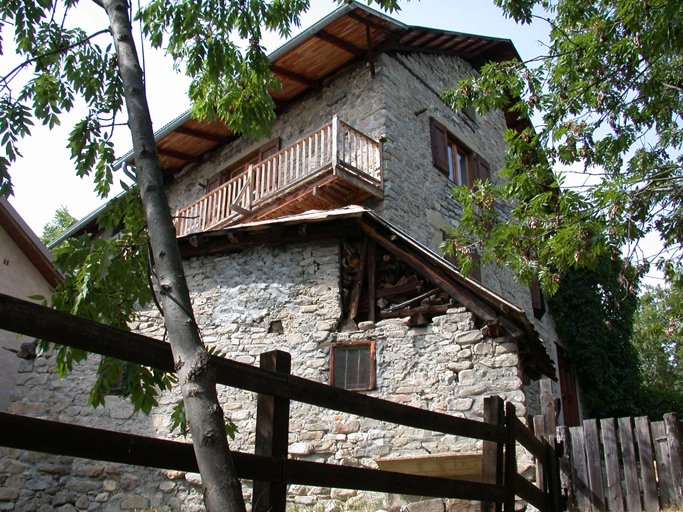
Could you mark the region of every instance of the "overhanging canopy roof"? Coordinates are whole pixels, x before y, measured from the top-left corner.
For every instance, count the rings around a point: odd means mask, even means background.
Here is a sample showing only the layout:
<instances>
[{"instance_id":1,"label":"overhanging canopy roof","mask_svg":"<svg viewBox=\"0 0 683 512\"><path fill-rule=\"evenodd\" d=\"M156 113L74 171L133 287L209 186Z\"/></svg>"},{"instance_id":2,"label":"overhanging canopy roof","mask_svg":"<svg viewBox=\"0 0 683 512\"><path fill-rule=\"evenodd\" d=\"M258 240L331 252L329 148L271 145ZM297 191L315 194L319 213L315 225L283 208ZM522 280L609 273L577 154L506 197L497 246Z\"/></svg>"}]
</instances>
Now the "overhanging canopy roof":
<instances>
[{"instance_id":1,"label":"overhanging canopy roof","mask_svg":"<svg viewBox=\"0 0 683 512\"><path fill-rule=\"evenodd\" d=\"M410 265L419 265L418 271L427 279L443 289L461 290L466 300L458 299L473 314L486 322L496 323L505 335L514 338L518 345L522 364L527 375L533 379L538 379L545 375L556 380L555 368L536 329L527 317L524 311L476 281L462 275L456 267L370 210L363 207L353 205L341 209L325 211L313 211L271 220L242 224L223 229L190 235L177 239L183 257L236 253L248 247L268 244L277 245L324 239L369 235L385 241L400 258Z\"/></svg>"},{"instance_id":2,"label":"overhanging canopy roof","mask_svg":"<svg viewBox=\"0 0 683 512\"><path fill-rule=\"evenodd\" d=\"M372 63L375 55L388 51L418 52L457 56L468 61L477 69L487 62L519 59L519 55L510 40L407 25L351 0L291 40L270 55L271 69L281 80L282 88L271 92L271 96L280 110L312 91L321 88L343 70L361 61ZM156 132L157 145L162 166L167 174L173 175L189 163L198 162L203 154L230 141L234 134L224 123L194 120L188 111ZM526 120L519 121L515 113L506 113L508 127L525 126ZM124 163L131 163L134 156L130 153L121 158Z\"/></svg>"}]
</instances>

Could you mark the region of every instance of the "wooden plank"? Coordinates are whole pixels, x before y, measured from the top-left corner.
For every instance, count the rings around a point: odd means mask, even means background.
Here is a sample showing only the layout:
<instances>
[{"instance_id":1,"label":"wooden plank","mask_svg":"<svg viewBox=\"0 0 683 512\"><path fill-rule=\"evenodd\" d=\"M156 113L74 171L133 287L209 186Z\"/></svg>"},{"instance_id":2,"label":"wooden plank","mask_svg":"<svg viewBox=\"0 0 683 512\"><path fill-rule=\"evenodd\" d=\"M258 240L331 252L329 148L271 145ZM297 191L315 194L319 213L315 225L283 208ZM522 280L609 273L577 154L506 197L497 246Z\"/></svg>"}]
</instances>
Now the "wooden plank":
<instances>
[{"instance_id":1,"label":"wooden plank","mask_svg":"<svg viewBox=\"0 0 683 512\"><path fill-rule=\"evenodd\" d=\"M548 441L551 446L555 444L555 436L557 424L557 412L555 406L555 398L552 387L552 381L546 378L540 380L541 400L541 407L545 433L544 438Z\"/></svg>"},{"instance_id":2,"label":"wooden plank","mask_svg":"<svg viewBox=\"0 0 683 512\"><path fill-rule=\"evenodd\" d=\"M392 402L293 376L287 376L227 359L212 356L212 363L216 369L218 383L254 392L272 395L352 414L413 427L483 440L504 441L507 435L505 427L447 415ZM104 325L36 304L0 294L0 329L23 334L48 341L173 372L174 368L170 346L164 342Z\"/></svg>"},{"instance_id":3,"label":"wooden plank","mask_svg":"<svg viewBox=\"0 0 683 512\"><path fill-rule=\"evenodd\" d=\"M676 413L670 413L664 415L665 428L669 447L669 452L673 486L674 484L674 496L677 508L683 508L683 436L680 422Z\"/></svg>"},{"instance_id":4,"label":"wooden plank","mask_svg":"<svg viewBox=\"0 0 683 512\"><path fill-rule=\"evenodd\" d=\"M534 436L533 432L515 416L511 421L514 423L515 429L516 440L523 446L535 457L543 461L545 458L545 451L542 442Z\"/></svg>"},{"instance_id":5,"label":"wooden plank","mask_svg":"<svg viewBox=\"0 0 683 512\"><path fill-rule=\"evenodd\" d=\"M606 511L605 505L604 490L602 474L602 462L600 442L597 419L588 419L583 422L585 449L587 462L588 478L590 489L589 495L591 502L591 509L602 512Z\"/></svg>"},{"instance_id":6,"label":"wooden plank","mask_svg":"<svg viewBox=\"0 0 683 512\"><path fill-rule=\"evenodd\" d=\"M395 318L409 316L416 314L431 314L429 315L445 314L450 309L454 307L453 305L433 305L421 306L413 308L398 310L391 310L389 309L381 311L378 315L379 318Z\"/></svg>"},{"instance_id":7,"label":"wooden plank","mask_svg":"<svg viewBox=\"0 0 683 512\"><path fill-rule=\"evenodd\" d=\"M550 506L549 496L519 474L514 474L516 494L522 499L535 507L541 512L549 512Z\"/></svg>"},{"instance_id":8,"label":"wooden plank","mask_svg":"<svg viewBox=\"0 0 683 512\"><path fill-rule=\"evenodd\" d=\"M457 300L471 312L481 319L488 323L498 323L498 317L492 309L469 293L453 284L425 262L410 252L398 246L386 238L379 234L377 230L359 219L358 223L362 230L371 238L375 240L383 247L391 253L413 267L427 279Z\"/></svg>"},{"instance_id":9,"label":"wooden plank","mask_svg":"<svg viewBox=\"0 0 683 512\"><path fill-rule=\"evenodd\" d=\"M675 507L674 489L671 471L670 457L664 422L660 421L651 423L652 438L656 462L657 478L660 495L660 500L662 508L670 508Z\"/></svg>"},{"instance_id":10,"label":"wooden plank","mask_svg":"<svg viewBox=\"0 0 683 512\"><path fill-rule=\"evenodd\" d=\"M288 448L290 400L286 398L258 394L257 401L257 411L255 441L255 454L270 457L276 457L286 461ZM253 485L252 511L257 512L285 512L286 506L287 486L282 482L265 482L256 480ZM276 350L260 354L260 368L288 375L291 370L291 354Z\"/></svg>"},{"instance_id":11,"label":"wooden plank","mask_svg":"<svg viewBox=\"0 0 683 512\"><path fill-rule=\"evenodd\" d=\"M504 477L504 483L507 490L507 495L504 502L504 512L515 512L515 504L517 475L516 440L517 436L516 429L517 421L515 408L513 404L509 402L506 405L506 410L505 425L507 429L507 438L505 442L505 457L504 464L505 468Z\"/></svg>"},{"instance_id":12,"label":"wooden plank","mask_svg":"<svg viewBox=\"0 0 683 512\"><path fill-rule=\"evenodd\" d=\"M585 512L592 509L589 493L590 492L584 444L584 434L583 427L570 427L569 431L571 443L572 477L575 498L578 510Z\"/></svg>"},{"instance_id":13,"label":"wooden plank","mask_svg":"<svg viewBox=\"0 0 683 512\"><path fill-rule=\"evenodd\" d=\"M638 447L641 472L641 476L643 484L644 500L644 510L647 512L657 512L659 508L658 492L655 474L653 449L649 421L648 417L639 417L635 419L636 435Z\"/></svg>"},{"instance_id":14,"label":"wooden plank","mask_svg":"<svg viewBox=\"0 0 683 512\"><path fill-rule=\"evenodd\" d=\"M572 474L571 455L572 451L569 430L567 426L561 426L556 429L558 448L561 446L562 452L562 458L560 464L560 486L563 492L567 497L567 501L565 505L567 510L577 509L576 499L572 483Z\"/></svg>"},{"instance_id":15,"label":"wooden plank","mask_svg":"<svg viewBox=\"0 0 683 512\"><path fill-rule=\"evenodd\" d=\"M377 289L376 294L376 298L388 297L396 295L413 291L420 288L423 284L423 281L410 281L405 283L389 287L381 288Z\"/></svg>"},{"instance_id":16,"label":"wooden plank","mask_svg":"<svg viewBox=\"0 0 683 512\"><path fill-rule=\"evenodd\" d=\"M630 512L642 512L641 494L637 470L633 429L631 418L619 418L618 421L620 439L623 458L624 475L626 487L626 509Z\"/></svg>"},{"instance_id":17,"label":"wooden plank","mask_svg":"<svg viewBox=\"0 0 683 512\"><path fill-rule=\"evenodd\" d=\"M369 240L368 244L367 263L367 274L368 284L367 288L368 292L367 294L368 310L368 320L374 322L376 319L376 260L377 256L376 243L374 240Z\"/></svg>"},{"instance_id":18,"label":"wooden plank","mask_svg":"<svg viewBox=\"0 0 683 512\"><path fill-rule=\"evenodd\" d=\"M607 508L612 512L624 512L624 505L620 469L616 429L616 423L613 417L609 419L602 419L600 424L606 469L607 485L606 500L607 498Z\"/></svg>"},{"instance_id":19,"label":"wooden plank","mask_svg":"<svg viewBox=\"0 0 683 512\"><path fill-rule=\"evenodd\" d=\"M357 317L360 297L362 289L367 257L368 238L364 237L360 255L360 259L354 279L354 283L350 297L348 318L353 320Z\"/></svg>"},{"instance_id":20,"label":"wooden plank","mask_svg":"<svg viewBox=\"0 0 683 512\"><path fill-rule=\"evenodd\" d=\"M536 466L535 470L536 474L536 483L540 490L545 490L547 484L545 479L544 470L544 461L540 461L536 458ZM544 420L543 416L537 416L539 415L533 417L533 421L534 433L538 439L542 439L546 436Z\"/></svg>"},{"instance_id":21,"label":"wooden plank","mask_svg":"<svg viewBox=\"0 0 683 512\"><path fill-rule=\"evenodd\" d=\"M547 483L549 498L549 504L551 512L560 512L564 510L560 483L560 471L558 458L556 441L554 441L552 446L545 440L547 457L544 466L545 470L545 478ZM554 440L556 435L552 435Z\"/></svg>"},{"instance_id":22,"label":"wooden plank","mask_svg":"<svg viewBox=\"0 0 683 512\"><path fill-rule=\"evenodd\" d=\"M198 472L192 444L164 440L1 413L0 424L3 434L0 438L0 446L119 463L189 472ZM232 452L238 477L242 479L315 486L349 488L379 492L415 494L438 497L475 500L485 499L500 502L506 497L505 486L452 479L418 476L368 469L275 458L237 452Z\"/></svg>"},{"instance_id":23,"label":"wooden plank","mask_svg":"<svg viewBox=\"0 0 683 512\"><path fill-rule=\"evenodd\" d=\"M394 304L385 310L386 314L387 313L398 310L420 301L442 291L438 288L435 288L418 296L407 300L399 304Z\"/></svg>"},{"instance_id":24,"label":"wooden plank","mask_svg":"<svg viewBox=\"0 0 683 512\"><path fill-rule=\"evenodd\" d=\"M482 482L492 484L502 484L503 480L504 446L502 443L497 443L489 441L484 441L482 451ZM498 396L490 396L484 398L484 422L499 425L503 425L505 420L504 406L504 402L502 398ZM490 501L481 501L481 512L501 512L502 508L501 505Z\"/></svg>"},{"instance_id":25,"label":"wooden plank","mask_svg":"<svg viewBox=\"0 0 683 512\"><path fill-rule=\"evenodd\" d=\"M285 465L285 481L289 484L294 484L321 487L331 487L401 494L460 499L480 501L484 499L500 502L504 499L506 492L504 486L462 480L407 474L363 468L319 463L297 460L286 460Z\"/></svg>"}]
</instances>

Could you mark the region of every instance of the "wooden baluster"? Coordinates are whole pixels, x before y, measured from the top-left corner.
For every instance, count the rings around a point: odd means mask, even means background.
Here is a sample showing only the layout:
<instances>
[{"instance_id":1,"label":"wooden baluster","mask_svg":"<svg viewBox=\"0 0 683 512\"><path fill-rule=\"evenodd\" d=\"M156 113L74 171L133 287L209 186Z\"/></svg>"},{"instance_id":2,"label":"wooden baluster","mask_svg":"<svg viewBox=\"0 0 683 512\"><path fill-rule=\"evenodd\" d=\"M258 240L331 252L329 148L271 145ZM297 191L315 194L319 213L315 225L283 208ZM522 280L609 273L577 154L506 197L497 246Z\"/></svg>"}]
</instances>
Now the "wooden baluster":
<instances>
[{"instance_id":1,"label":"wooden baluster","mask_svg":"<svg viewBox=\"0 0 683 512\"><path fill-rule=\"evenodd\" d=\"M313 171L315 167L314 166L312 160L312 155L311 146L313 138L314 137L309 137L308 140L308 169L309 173Z\"/></svg>"}]
</instances>

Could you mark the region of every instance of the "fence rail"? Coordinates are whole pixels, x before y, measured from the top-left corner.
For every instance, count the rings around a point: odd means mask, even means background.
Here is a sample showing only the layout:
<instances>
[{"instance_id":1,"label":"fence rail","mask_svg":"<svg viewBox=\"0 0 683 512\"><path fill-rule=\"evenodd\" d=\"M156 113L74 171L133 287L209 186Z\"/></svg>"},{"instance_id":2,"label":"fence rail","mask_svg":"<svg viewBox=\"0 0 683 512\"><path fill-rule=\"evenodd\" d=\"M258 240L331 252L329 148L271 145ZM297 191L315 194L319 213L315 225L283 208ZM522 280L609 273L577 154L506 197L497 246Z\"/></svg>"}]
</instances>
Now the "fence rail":
<instances>
[{"instance_id":1,"label":"fence rail","mask_svg":"<svg viewBox=\"0 0 683 512\"><path fill-rule=\"evenodd\" d=\"M247 171L230 180L192 204L176 211L176 234L181 236L214 228L255 210L275 196L283 195L297 185L317 176L322 172L339 168L344 169L359 179L375 186L381 186L380 146L378 142L335 117L329 123L307 136L263 161L248 167Z\"/></svg>"},{"instance_id":2,"label":"fence rail","mask_svg":"<svg viewBox=\"0 0 683 512\"><path fill-rule=\"evenodd\" d=\"M554 479L550 472L555 451L546 443L534 440L527 427L516 418L515 409L509 402L504 417L502 399L495 397L485 399L486 422L458 418L387 401L289 375L289 354L277 351L261 355L261 369L214 356L218 383L258 392L256 454L235 454L241 477L256 480L254 491L254 512L284 512L286 485L291 484L347 488L380 492L403 493L481 501L484 508L514 512L515 496L522 497L544 512L558 509L551 492L536 487L517 473L515 450L518 442L533 449L542 467L546 483ZM482 440L485 464L481 483L451 479L401 474L384 471L291 460L287 458L287 446L290 399L335 410L422 429ZM0 294L0 328L57 343L173 372L173 360L169 344ZM98 430L2 414L0 420L3 432L0 444L25 449L158 467L177 466L164 455L150 455L154 450L148 447L164 446L163 453L183 452L176 460L188 467L191 445ZM140 449L134 459L120 460L121 443L129 443L130 452ZM87 436L105 441L82 443Z\"/></svg>"}]
</instances>

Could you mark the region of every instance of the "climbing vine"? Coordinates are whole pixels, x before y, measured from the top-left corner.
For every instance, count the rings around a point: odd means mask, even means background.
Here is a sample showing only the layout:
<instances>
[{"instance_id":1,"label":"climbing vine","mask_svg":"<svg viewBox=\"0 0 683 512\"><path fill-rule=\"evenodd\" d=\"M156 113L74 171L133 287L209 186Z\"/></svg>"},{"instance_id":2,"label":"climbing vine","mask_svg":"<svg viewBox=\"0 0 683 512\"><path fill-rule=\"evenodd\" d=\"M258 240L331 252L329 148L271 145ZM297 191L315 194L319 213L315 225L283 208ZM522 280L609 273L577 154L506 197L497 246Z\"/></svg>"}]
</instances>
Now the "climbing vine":
<instances>
[{"instance_id":1,"label":"climbing vine","mask_svg":"<svg viewBox=\"0 0 683 512\"><path fill-rule=\"evenodd\" d=\"M630 269L619 259L613 259L605 256L594 269L582 268L574 269L563 276L561 284L556 294L550 298L549 305L556 323L558 335L567 345L572 368L579 382L587 416L593 418L640 415L640 379L637 352L631 343L634 315L638 305L637 288L630 280Z\"/></svg>"}]
</instances>

